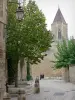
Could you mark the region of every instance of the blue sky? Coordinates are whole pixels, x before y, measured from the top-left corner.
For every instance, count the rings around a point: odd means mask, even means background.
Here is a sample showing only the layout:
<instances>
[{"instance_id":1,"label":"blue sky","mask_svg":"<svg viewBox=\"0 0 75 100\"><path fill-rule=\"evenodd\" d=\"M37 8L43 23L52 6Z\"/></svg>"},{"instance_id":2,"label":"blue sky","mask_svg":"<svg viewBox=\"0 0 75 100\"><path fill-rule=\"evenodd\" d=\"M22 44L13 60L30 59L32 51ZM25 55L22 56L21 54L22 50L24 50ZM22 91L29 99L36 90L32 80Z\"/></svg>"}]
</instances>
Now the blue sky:
<instances>
[{"instance_id":1,"label":"blue sky","mask_svg":"<svg viewBox=\"0 0 75 100\"><path fill-rule=\"evenodd\" d=\"M58 4L59 6L61 11L65 19L68 24L68 36L71 37L69 36L74 36L75 38L75 0L35 0L37 4L37 6L38 4L40 11L41 9L44 14L46 18L47 28L51 30L51 25L55 16L56 13L58 9ZM29 0L25 0L27 1Z\"/></svg>"}]
</instances>

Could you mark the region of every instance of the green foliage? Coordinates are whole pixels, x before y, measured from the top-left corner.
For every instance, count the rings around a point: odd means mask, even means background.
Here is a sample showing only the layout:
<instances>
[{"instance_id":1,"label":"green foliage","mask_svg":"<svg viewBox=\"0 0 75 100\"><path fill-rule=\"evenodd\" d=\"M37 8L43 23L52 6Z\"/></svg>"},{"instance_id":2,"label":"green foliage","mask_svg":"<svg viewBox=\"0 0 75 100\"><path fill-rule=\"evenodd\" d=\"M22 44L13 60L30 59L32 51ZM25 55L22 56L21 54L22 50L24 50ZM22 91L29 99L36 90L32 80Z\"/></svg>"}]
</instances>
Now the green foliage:
<instances>
[{"instance_id":1,"label":"green foliage","mask_svg":"<svg viewBox=\"0 0 75 100\"><path fill-rule=\"evenodd\" d=\"M69 57L70 55L69 60L70 65L71 64L75 64L75 39L71 39L68 44L69 50Z\"/></svg>"},{"instance_id":2,"label":"green foliage","mask_svg":"<svg viewBox=\"0 0 75 100\"><path fill-rule=\"evenodd\" d=\"M56 59L55 64L56 68L67 67L69 67L70 64L75 64L75 40L73 39L66 41L64 39L62 43L58 43L57 48L57 54L55 55Z\"/></svg>"},{"instance_id":3,"label":"green foliage","mask_svg":"<svg viewBox=\"0 0 75 100\"><path fill-rule=\"evenodd\" d=\"M18 58L17 60L18 56L18 54L16 57L17 52L16 47L16 36L15 38L17 31L16 29L17 27L16 23L17 25L16 21L17 23L16 18L15 12L17 8L17 4L15 3L9 3L9 0L8 1L8 13L7 11L8 15L7 18L8 16L7 27L7 33L6 37L7 35L6 40L6 55L7 59L8 71L8 81L10 85L15 79L16 71L16 67L17 67L15 63L19 62L18 61Z\"/></svg>"},{"instance_id":4,"label":"green foliage","mask_svg":"<svg viewBox=\"0 0 75 100\"><path fill-rule=\"evenodd\" d=\"M43 13L39 10L37 4L36 6L35 2L30 0L26 7L25 8L25 16L23 21L22 22L18 22L16 19L15 13L14 13L16 8L18 7L10 5L8 7L8 18L7 33L7 51L11 57L15 58L13 59L18 59L19 61L20 57L25 57L29 58L31 63L36 63L36 61L40 62L40 59L37 58L39 58L43 59L43 56L45 55L41 55L41 53L46 51L51 45L52 39L53 38L51 32L49 31L47 31L45 21L45 17Z\"/></svg>"},{"instance_id":5,"label":"green foliage","mask_svg":"<svg viewBox=\"0 0 75 100\"><path fill-rule=\"evenodd\" d=\"M17 23L15 12L17 8L17 4L13 3L12 5L12 3L8 3L8 17L7 30L7 36L6 47L7 51L6 49L7 53L7 57L12 57L14 59L16 52L17 54L17 48L16 50L17 44L18 39L17 41L18 38L16 37L18 37L17 26L18 28Z\"/></svg>"},{"instance_id":6,"label":"green foliage","mask_svg":"<svg viewBox=\"0 0 75 100\"><path fill-rule=\"evenodd\" d=\"M32 1L30 0L26 7L25 12L24 24L23 22L24 25L23 29L22 29L24 34L27 34L23 37L25 40L24 45L25 45L22 50L23 50L27 53L24 55L30 59L30 63L36 63L37 61L40 62L40 61L39 57L40 58L42 59L44 55L41 55L41 53L46 51L51 45L52 39L53 38L51 33L49 32L51 31L47 31L45 21L45 17L43 13L39 10L37 4L36 6L35 1Z\"/></svg>"},{"instance_id":7,"label":"green foliage","mask_svg":"<svg viewBox=\"0 0 75 100\"><path fill-rule=\"evenodd\" d=\"M22 21L18 21L16 18L15 12L17 8L18 5L15 3L8 3L8 16L7 33L6 49L7 55L7 59L8 59L12 58L13 64L14 62L17 68L18 66L18 61L19 61L21 57L28 59L29 59L29 63L31 63L31 64L40 62L42 58L43 59L45 55L45 54L42 53L45 52L51 45L53 37L51 33L51 32L46 29L45 18L44 14L39 9L35 2L36 1L29 0L28 4L24 7L25 15L23 20Z\"/></svg>"}]
</instances>

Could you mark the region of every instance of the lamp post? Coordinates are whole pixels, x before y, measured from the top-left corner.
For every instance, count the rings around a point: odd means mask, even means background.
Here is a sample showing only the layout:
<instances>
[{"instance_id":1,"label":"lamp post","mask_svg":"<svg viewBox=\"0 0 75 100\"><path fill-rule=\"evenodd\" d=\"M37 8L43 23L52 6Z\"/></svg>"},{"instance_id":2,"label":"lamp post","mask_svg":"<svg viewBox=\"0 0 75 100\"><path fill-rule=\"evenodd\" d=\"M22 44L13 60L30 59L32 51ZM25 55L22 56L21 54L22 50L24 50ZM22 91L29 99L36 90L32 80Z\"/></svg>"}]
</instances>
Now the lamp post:
<instances>
[{"instance_id":1,"label":"lamp post","mask_svg":"<svg viewBox=\"0 0 75 100\"><path fill-rule=\"evenodd\" d=\"M15 2L12 2L12 0L9 0L8 4L9 3L18 4L18 7L16 11L16 19L18 20L22 20L24 17L24 11L19 0L19 3Z\"/></svg>"},{"instance_id":2,"label":"lamp post","mask_svg":"<svg viewBox=\"0 0 75 100\"><path fill-rule=\"evenodd\" d=\"M24 17L24 11L22 7L20 5L20 3L16 11L16 17L19 21L23 19Z\"/></svg>"},{"instance_id":3,"label":"lamp post","mask_svg":"<svg viewBox=\"0 0 75 100\"><path fill-rule=\"evenodd\" d=\"M16 18L19 22L20 21L24 18L24 11L20 4L20 2L16 11ZM16 77L15 82L15 87L19 86L18 85L18 68L16 74L16 75L15 79ZM17 41L17 46L19 45L20 41ZM17 47L17 52L18 52L18 48Z\"/></svg>"}]
</instances>

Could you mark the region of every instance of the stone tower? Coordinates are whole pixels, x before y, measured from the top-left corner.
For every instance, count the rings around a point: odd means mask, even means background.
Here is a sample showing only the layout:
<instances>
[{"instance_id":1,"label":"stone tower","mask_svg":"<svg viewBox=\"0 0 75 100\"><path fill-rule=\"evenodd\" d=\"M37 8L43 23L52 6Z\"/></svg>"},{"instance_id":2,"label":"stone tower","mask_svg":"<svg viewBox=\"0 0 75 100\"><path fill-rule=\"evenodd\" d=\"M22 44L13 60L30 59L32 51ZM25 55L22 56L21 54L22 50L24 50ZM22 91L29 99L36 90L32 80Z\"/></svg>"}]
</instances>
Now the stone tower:
<instances>
[{"instance_id":1,"label":"stone tower","mask_svg":"<svg viewBox=\"0 0 75 100\"><path fill-rule=\"evenodd\" d=\"M59 8L58 9L58 10L54 19L53 23L51 25L51 29L54 36L54 40L55 42L60 41L62 41L62 39L68 39L67 32L67 24Z\"/></svg>"},{"instance_id":2,"label":"stone tower","mask_svg":"<svg viewBox=\"0 0 75 100\"><path fill-rule=\"evenodd\" d=\"M54 42L52 43L52 47L50 49L50 54L48 56L50 57L50 61L55 61L56 60L54 54L58 53L57 52L57 47L55 46L59 43L57 42L61 43L63 39L66 40L68 40L67 28L67 24L61 12L60 8L58 8L57 12L54 19L52 24L51 25L51 30L54 37ZM50 62L52 63L50 63L51 67L54 67L54 63ZM61 72L61 74L62 74L62 73Z\"/></svg>"},{"instance_id":3,"label":"stone tower","mask_svg":"<svg viewBox=\"0 0 75 100\"><path fill-rule=\"evenodd\" d=\"M52 46L50 50L50 55L47 55L52 57L50 57L50 61L53 60L51 61L55 60L54 54L58 51L57 50L56 46L59 41L59 43L62 42L63 39L67 40L68 39L67 30L67 24L61 12L60 8L58 8L57 12L52 24L51 25L51 30L54 37L54 43L53 41ZM55 66L53 65L55 64L51 64L52 66L51 67Z\"/></svg>"},{"instance_id":4,"label":"stone tower","mask_svg":"<svg viewBox=\"0 0 75 100\"><path fill-rule=\"evenodd\" d=\"M38 76L42 73L44 73L45 76L48 77L62 76L62 70L61 69L57 70L58 69L54 70L54 64L55 63L51 62L56 60L54 55L57 51L57 50L56 46L58 42L62 42L63 39L67 40L68 39L67 30L67 24L59 8L58 8L57 12L52 24L51 25L51 29L52 33L54 36L54 42L52 43L52 47L50 48L51 49L46 52L47 54L47 56L43 59L45 60L41 61L42 62L37 65L34 65L32 68L32 76L35 77L33 76Z\"/></svg>"}]
</instances>

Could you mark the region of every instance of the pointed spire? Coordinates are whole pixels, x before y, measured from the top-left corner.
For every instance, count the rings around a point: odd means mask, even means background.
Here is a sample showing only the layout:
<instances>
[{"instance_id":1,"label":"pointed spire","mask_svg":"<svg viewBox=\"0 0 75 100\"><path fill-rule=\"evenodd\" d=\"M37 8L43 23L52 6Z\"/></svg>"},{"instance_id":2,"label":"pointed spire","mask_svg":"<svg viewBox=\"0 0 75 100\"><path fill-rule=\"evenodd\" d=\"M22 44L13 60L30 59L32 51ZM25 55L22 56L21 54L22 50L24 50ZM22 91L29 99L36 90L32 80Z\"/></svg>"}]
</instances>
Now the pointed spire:
<instances>
[{"instance_id":1,"label":"pointed spire","mask_svg":"<svg viewBox=\"0 0 75 100\"><path fill-rule=\"evenodd\" d=\"M59 7L59 4L58 6L58 10L54 19L53 23L54 23L60 22L66 24L66 22L63 16Z\"/></svg>"}]
</instances>

